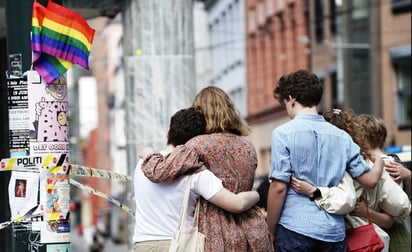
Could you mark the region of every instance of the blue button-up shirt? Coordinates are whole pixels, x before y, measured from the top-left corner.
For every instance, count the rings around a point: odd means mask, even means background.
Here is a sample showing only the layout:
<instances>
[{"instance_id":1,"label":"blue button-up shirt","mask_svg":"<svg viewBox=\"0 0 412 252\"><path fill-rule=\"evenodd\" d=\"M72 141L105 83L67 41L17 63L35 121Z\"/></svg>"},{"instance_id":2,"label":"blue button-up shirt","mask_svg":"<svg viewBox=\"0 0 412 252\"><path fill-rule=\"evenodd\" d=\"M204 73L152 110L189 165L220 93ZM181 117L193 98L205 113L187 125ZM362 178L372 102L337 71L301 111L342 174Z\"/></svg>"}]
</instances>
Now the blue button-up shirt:
<instances>
[{"instance_id":1,"label":"blue button-up shirt","mask_svg":"<svg viewBox=\"0 0 412 252\"><path fill-rule=\"evenodd\" d=\"M272 164L269 178L289 183L292 175L313 185L321 187L335 187L343 177L345 170L356 178L371 168L361 156L359 146L355 144L349 134L325 121L323 116L317 115L305 114L297 116L292 120L276 128L272 133ZM329 242L342 241L345 237L345 231L344 216L330 214L320 208L306 196L298 193L288 187L282 211L278 223L290 230L312 238Z\"/></svg>"}]
</instances>

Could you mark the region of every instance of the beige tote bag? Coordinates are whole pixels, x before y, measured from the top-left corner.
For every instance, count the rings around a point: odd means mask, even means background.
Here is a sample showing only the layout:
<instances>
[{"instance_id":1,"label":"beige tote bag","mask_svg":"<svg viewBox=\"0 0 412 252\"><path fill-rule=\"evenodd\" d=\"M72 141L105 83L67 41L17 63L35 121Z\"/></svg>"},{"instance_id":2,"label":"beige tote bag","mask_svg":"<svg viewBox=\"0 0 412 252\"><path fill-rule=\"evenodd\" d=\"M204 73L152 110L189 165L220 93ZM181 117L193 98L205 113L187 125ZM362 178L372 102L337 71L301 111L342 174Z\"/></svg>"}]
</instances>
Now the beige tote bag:
<instances>
[{"instance_id":1,"label":"beige tote bag","mask_svg":"<svg viewBox=\"0 0 412 252\"><path fill-rule=\"evenodd\" d=\"M205 236L198 231L198 220L200 201L198 198L197 202L192 226L188 228L185 227L185 216L186 216L189 197L192 178L192 175L189 175L183 200L182 205L179 224L176 233L172 239L170 247L168 252L203 252L205 244Z\"/></svg>"}]
</instances>

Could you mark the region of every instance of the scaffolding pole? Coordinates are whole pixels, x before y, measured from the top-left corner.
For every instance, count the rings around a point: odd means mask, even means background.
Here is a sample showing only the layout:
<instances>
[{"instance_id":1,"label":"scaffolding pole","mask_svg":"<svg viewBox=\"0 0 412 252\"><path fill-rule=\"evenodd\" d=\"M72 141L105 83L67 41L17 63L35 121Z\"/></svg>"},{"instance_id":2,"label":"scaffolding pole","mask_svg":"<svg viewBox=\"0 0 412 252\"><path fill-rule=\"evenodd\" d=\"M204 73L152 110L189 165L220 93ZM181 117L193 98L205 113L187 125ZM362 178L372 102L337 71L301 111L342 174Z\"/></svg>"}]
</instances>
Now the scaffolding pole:
<instances>
[{"instance_id":1,"label":"scaffolding pole","mask_svg":"<svg viewBox=\"0 0 412 252\"><path fill-rule=\"evenodd\" d=\"M169 120L173 113L180 109L190 106L196 92L195 79L192 7L192 0L175 0L171 1L159 0L148 1L144 0L126 0L124 15L124 53L126 92L126 127L128 170L128 174L134 174L134 169L138 160L137 154L142 147L150 146L156 149L163 149L166 145L166 136L169 124ZM132 244L134 221L129 221L129 244ZM133 193L133 186L129 185L128 191ZM131 206L135 202L129 202Z\"/></svg>"}]
</instances>

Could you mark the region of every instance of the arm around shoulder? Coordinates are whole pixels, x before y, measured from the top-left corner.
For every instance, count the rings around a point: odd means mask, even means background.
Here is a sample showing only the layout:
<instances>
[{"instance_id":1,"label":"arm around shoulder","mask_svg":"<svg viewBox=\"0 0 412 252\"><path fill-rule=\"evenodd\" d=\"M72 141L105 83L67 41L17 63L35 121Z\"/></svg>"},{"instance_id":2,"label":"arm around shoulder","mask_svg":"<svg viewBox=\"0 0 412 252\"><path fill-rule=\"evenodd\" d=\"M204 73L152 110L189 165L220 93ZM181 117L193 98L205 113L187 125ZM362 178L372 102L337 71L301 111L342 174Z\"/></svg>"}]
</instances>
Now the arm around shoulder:
<instances>
[{"instance_id":1,"label":"arm around shoulder","mask_svg":"<svg viewBox=\"0 0 412 252\"><path fill-rule=\"evenodd\" d=\"M378 156L375 156L375 159L373 165L369 171L364 173L363 174L356 178L362 186L363 186L368 189L373 189L377 184L382 174L384 163L382 157Z\"/></svg>"},{"instance_id":2,"label":"arm around shoulder","mask_svg":"<svg viewBox=\"0 0 412 252\"><path fill-rule=\"evenodd\" d=\"M259 195L257 191L251 191L241 192L237 194L233 193L223 187L221 190L208 200L210 202L217 206L222 208L230 212L236 213L240 213L245 211L249 209L255 205L259 200Z\"/></svg>"},{"instance_id":3,"label":"arm around shoulder","mask_svg":"<svg viewBox=\"0 0 412 252\"><path fill-rule=\"evenodd\" d=\"M179 145L169 154L165 156L157 152L147 154L144 159L141 168L146 177L148 177L151 181L156 183L169 181L173 181L182 175L197 172L206 169L206 168L200 160L198 155L194 149L190 147L183 145Z\"/></svg>"}]
</instances>

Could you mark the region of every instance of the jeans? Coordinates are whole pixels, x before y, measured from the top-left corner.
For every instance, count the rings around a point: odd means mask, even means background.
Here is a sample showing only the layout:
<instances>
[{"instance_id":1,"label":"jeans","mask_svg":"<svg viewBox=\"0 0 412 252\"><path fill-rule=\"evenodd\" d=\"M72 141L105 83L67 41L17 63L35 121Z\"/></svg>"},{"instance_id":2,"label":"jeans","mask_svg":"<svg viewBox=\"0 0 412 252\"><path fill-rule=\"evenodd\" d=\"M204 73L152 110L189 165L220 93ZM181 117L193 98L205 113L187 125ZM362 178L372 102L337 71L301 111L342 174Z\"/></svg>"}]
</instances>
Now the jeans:
<instances>
[{"instance_id":1,"label":"jeans","mask_svg":"<svg viewBox=\"0 0 412 252\"><path fill-rule=\"evenodd\" d=\"M286 251L303 252L346 252L347 250L346 240L338 242L327 242L311 238L297 233L289 230L280 225L277 225L275 238L274 245L276 252L288 252Z\"/></svg>"}]
</instances>

